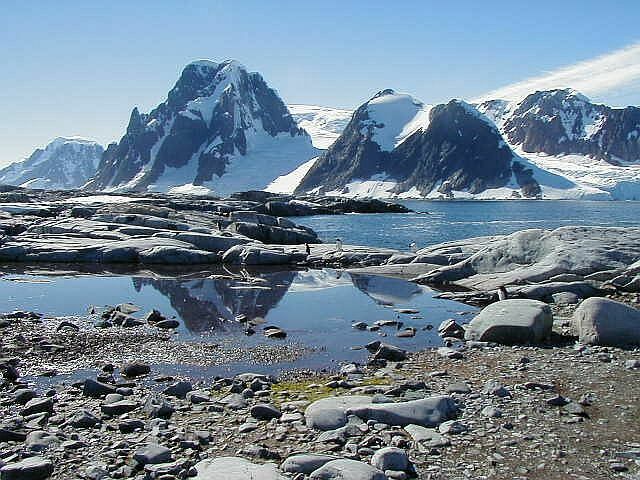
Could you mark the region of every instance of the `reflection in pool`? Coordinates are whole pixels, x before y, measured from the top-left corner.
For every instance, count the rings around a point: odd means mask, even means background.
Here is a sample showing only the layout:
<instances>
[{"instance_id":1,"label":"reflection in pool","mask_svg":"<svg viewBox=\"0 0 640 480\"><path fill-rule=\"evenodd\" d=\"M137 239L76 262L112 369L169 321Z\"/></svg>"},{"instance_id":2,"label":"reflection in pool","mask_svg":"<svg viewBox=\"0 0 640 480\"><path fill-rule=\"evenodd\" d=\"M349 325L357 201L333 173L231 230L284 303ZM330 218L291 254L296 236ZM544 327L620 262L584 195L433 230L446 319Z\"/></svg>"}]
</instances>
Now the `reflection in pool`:
<instances>
[{"instance_id":1,"label":"reflection in pool","mask_svg":"<svg viewBox=\"0 0 640 480\"><path fill-rule=\"evenodd\" d=\"M276 325L288 332L285 340L314 350L292 364L272 366L251 366L252 370L270 371L294 368L335 368L339 361L366 361L366 352L351 347L363 345L386 334L387 341L412 351L441 343L436 331L439 323L446 318L455 318L464 323L469 319L460 313L472 311L470 307L451 301L433 298L434 292L428 288L400 279L349 273L330 269L249 272L245 270L217 272L201 272L184 275L162 275L146 273L107 275L76 275L54 276L38 274L7 274L0 278L0 311L23 309L59 316L85 314L90 305L112 305L129 301L142 308L141 315L153 308L182 321L177 335L182 340L231 341L248 346L279 341L265 338L261 331L261 325ZM352 328L354 322L372 322L391 319L401 320L405 327L415 327L418 333L412 338L397 338L395 327L386 327L377 332L363 331ZM258 324L256 335L245 336L246 320ZM226 372L246 371L247 365L226 366ZM399 313L401 309L418 310L419 314ZM201 373L213 374L211 369ZM436 327L428 331L428 325Z\"/></svg>"}]
</instances>

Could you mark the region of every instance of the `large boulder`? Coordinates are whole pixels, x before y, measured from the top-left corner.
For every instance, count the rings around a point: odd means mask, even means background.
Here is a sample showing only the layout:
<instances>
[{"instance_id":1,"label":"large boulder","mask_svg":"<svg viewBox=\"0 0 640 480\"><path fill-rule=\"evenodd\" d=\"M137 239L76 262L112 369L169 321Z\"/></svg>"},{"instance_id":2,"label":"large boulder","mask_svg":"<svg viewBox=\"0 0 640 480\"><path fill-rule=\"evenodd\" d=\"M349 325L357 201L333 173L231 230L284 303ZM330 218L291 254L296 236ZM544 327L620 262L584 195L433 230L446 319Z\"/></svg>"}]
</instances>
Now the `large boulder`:
<instances>
[{"instance_id":1,"label":"large boulder","mask_svg":"<svg viewBox=\"0 0 640 480\"><path fill-rule=\"evenodd\" d=\"M54 468L53 463L48 459L38 456L34 456L15 463L10 463L4 466L0 470L0 478L3 480L43 480L49 478L53 472Z\"/></svg>"},{"instance_id":2,"label":"large boulder","mask_svg":"<svg viewBox=\"0 0 640 480\"><path fill-rule=\"evenodd\" d=\"M619 346L640 345L640 311L624 304L610 299L593 297L583 301L574 313L572 320L572 326L581 343L595 345Z\"/></svg>"},{"instance_id":3,"label":"large boulder","mask_svg":"<svg viewBox=\"0 0 640 480\"><path fill-rule=\"evenodd\" d=\"M370 404L373 397L353 395L355 396L327 397L314 402L306 408L305 413L307 427L323 430L333 430L347 425L347 415L346 413L348 409L364 405Z\"/></svg>"},{"instance_id":4,"label":"large boulder","mask_svg":"<svg viewBox=\"0 0 640 480\"><path fill-rule=\"evenodd\" d=\"M274 464L255 464L243 458L237 457L220 457L216 458L203 460L196 464L195 467L197 473L193 480L246 480L250 479L263 480L288 480L278 470Z\"/></svg>"},{"instance_id":5,"label":"large boulder","mask_svg":"<svg viewBox=\"0 0 640 480\"><path fill-rule=\"evenodd\" d=\"M372 466L359 461L347 459L339 459L327 463L310 474L310 480L387 480L386 476L383 472Z\"/></svg>"},{"instance_id":6,"label":"large boulder","mask_svg":"<svg viewBox=\"0 0 640 480\"><path fill-rule=\"evenodd\" d=\"M458 408L454 400L448 396L435 396L411 401L395 403L386 403L359 405L348 409L346 413L355 415L364 420L372 420L390 425L403 427L412 424L428 427L436 426L445 421L455 418L458 413Z\"/></svg>"},{"instance_id":7,"label":"large boulder","mask_svg":"<svg viewBox=\"0 0 640 480\"><path fill-rule=\"evenodd\" d=\"M287 473L301 473L308 475L329 462L337 459L337 457L320 454L297 454L288 457L280 466L281 470Z\"/></svg>"},{"instance_id":8,"label":"large boulder","mask_svg":"<svg viewBox=\"0 0 640 480\"><path fill-rule=\"evenodd\" d=\"M550 307L546 304L537 300L519 299L512 299L496 302L486 307L466 326L465 340L493 342L504 344L516 344L539 343L550 336L553 324L553 317Z\"/></svg>"}]
</instances>

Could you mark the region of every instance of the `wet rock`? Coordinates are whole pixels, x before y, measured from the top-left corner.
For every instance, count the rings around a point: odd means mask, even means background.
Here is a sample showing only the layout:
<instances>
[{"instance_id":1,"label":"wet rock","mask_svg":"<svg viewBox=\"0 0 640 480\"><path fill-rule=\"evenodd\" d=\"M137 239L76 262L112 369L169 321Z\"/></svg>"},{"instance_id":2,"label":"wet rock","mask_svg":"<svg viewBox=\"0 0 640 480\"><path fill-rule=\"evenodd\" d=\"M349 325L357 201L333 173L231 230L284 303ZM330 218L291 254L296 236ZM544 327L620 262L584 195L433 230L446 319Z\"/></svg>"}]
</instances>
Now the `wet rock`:
<instances>
[{"instance_id":1,"label":"wet rock","mask_svg":"<svg viewBox=\"0 0 640 480\"><path fill-rule=\"evenodd\" d=\"M274 464L255 464L243 458L237 457L220 457L216 458L203 460L195 465L196 474L193 480L245 480L249 479L264 480L288 480L282 475Z\"/></svg>"},{"instance_id":2,"label":"wet rock","mask_svg":"<svg viewBox=\"0 0 640 480\"><path fill-rule=\"evenodd\" d=\"M372 466L359 461L347 459L339 459L327 463L310 474L309 480L374 480L388 480L383 472Z\"/></svg>"},{"instance_id":3,"label":"wet rock","mask_svg":"<svg viewBox=\"0 0 640 480\"><path fill-rule=\"evenodd\" d=\"M150 312L146 314L143 321L149 324L155 324L164 320L166 320L166 317L159 312L159 311L154 309Z\"/></svg>"},{"instance_id":4,"label":"wet rock","mask_svg":"<svg viewBox=\"0 0 640 480\"><path fill-rule=\"evenodd\" d=\"M553 324L553 319L550 307L544 303L536 300L520 299L511 299L494 303L484 308L467 326L465 333L465 340L492 342L511 345L516 344L539 343L550 336Z\"/></svg>"},{"instance_id":5,"label":"wet rock","mask_svg":"<svg viewBox=\"0 0 640 480\"><path fill-rule=\"evenodd\" d=\"M54 470L53 464L49 459L38 456L34 456L15 463L10 463L0 468L0 478L3 480L43 480L49 478L52 474Z\"/></svg>"},{"instance_id":6,"label":"wet rock","mask_svg":"<svg viewBox=\"0 0 640 480\"><path fill-rule=\"evenodd\" d=\"M407 360L407 352L400 348L392 345L381 343L372 358L375 360L402 361Z\"/></svg>"},{"instance_id":7,"label":"wet rock","mask_svg":"<svg viewBox=\"0 0 640 480\"><path fill-rule=\"evenodd\" d=\"M180 322L174 319L168 319L159 321L154 325L158 328L163 329L175 329L179 327L180 326Z\"/></svg>"},{"instance_id":8,"label":"wet rock","mask_svg":"<svg viewBox=\"0 0 640 480\"><path fill-rule=\"evenodd\" d=\"M297 454L289 457L281 464L280 469L287 473L301 473L307 475L311 474L311 473L329 462L338 459L334 456L315 454Z\"/></svg>"},{"instance_id":9,"label":"wet rock","mask_svg":"<svg viewBox=\"0 0 640 480\"><path fill-rule=\"evenodd\" d=\"M640 345L640 311L624 304L610 299L593 297L583 301L573 314L572 325L581 343L595 345L617 346Z\"/></svg>"},{"instance_id":10,"label":"wet rock","mask_svg":"<svg viewBox=\"0 0 640 480\"><path fill-rule=\"evenodd\" d=\"M264 330L264 335L268 338L282 339L286 338L287 335L285 331L278 327L274 326L266 326L268 327L264 327L263 332Z\"/></svg>"},{"instance_id":11,"label":"wet rock","mask_svg":"<svg viewBox=\"0 0 640 480\"><path fill-rule=\"evenodd\" d=\"M447 319L440 324L438 328L438 332L439 336L444 337L456 338L460 339L464 338L465 332L464 328L460 325L453 319Z\"/></svg>"},{"instance_id":12,"label":"wet rock","mask_svg":"<svg viewBox=\"0 0 640 480\"><path fill-rule=\"evenodd\" d=\"M186 396L193 388L191 383L187 381L180 381L175 383L174 383L165 389L163 392L165 395L183 399L187 397Z\"/></svg>"},{"instance_id":13,"label":"wet rock","mask_svg":"<svg viewBox=\"0 0 640 480\"><path fill-rule=\"evenodd\" d=\"M147 364L139 361L130 362L125 364L122 368L122 374L125 376L130 378L145 375L151 372L151 367Z\"/></svg>"},{"instance_id":14,"label":"wet rock","mask_svg":"<svg viewBox=\"0 0 640 480\"><path fill-rule=\"evenodd\" d=\"M281 418L282 414L275 406L268 404L255 404L250 410L251 416L259 420L264 420L268 421L274 418Z\"/></svg>"}]
</instances>

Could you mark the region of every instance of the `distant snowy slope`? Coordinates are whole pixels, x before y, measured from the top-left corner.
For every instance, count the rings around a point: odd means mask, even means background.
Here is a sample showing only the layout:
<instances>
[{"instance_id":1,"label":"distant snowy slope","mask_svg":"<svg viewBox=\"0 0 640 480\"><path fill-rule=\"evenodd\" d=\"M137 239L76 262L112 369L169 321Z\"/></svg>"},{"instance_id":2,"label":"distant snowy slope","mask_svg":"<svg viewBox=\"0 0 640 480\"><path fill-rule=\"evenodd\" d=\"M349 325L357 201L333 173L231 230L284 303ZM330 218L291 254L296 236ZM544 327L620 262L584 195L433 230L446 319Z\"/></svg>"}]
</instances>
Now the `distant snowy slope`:
<instances>
[{"instance_id":1,"label":"distant snowy slope","mask_svg":"<svg viewBox=\"0 0 640 480\"><path fill-rule=\"evenodd\" d=\"M6 184L22 186L30 188L61 189L69 189L78 188L85 184L88 179L94 175L104 150L97 142L77 137L58 137L42 149L38 148L26 159L12 164L0 170L0 184Z\"/></svg>"},{"instance_id":2,"label":"distant snowy slope","mask_svg":"<svg viewBox=\"0 0 640 480\"><path fill-rule=\"evenodd\" d=\"M496 122L505 140L519 156L538 168L564 178L574 184L575 188L567 189L543 188L543 198L568 198L634 200L640 200L640 107L615 108L592 103L583 95L571 89L557 89L532 93L520 101L492 100L479 104L478 109Z\"/></svg>"},{"instance_id":3,"label":"distant snowy slope","mask_svg":"<svg viewBox=\"0 0 640 480\"><path fill-rule=\"evenodd\" d=\"M203 193L209 191L220 196L243 190L263 189L277 177L290 172L320 152L312 144L310 136L298 126L276 91L269 87L260 74L248 71L238 62L231 60L219 63L201 59L187 65L164 102L147 114L133 110L126 133L118 144L110 145L104 155L96 176L86 187L90 189L167 191Z\"/></svg>"},{"instance_id":4,"label":"distant snowy slope","mask_svg":"<svg viewBox=\"0 0 640 480\"><path fill-rule=\"evenodd\" d=\"M311 105L289 104L288 108L299 127L304 129L311 137L314 147L321 149L327 149L340 135L348 123L353 113L351 110L339 109Z\"/></svg>"}]
</instances>

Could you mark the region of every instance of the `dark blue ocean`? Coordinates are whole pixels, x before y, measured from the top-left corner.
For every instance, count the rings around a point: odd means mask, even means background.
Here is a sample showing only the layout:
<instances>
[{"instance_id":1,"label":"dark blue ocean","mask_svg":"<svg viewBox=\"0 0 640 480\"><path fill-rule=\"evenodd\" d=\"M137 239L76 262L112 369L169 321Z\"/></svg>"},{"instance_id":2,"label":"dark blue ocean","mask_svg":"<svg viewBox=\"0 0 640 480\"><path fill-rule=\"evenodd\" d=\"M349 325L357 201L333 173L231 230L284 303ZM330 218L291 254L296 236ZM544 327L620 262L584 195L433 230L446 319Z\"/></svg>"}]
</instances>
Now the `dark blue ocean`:
<instances>
[{"instance_id":1,"label":"dark blue ocean","mask_svg":"<svg viewBox=\"0 0 640 480\"><path fill-rule=\"evenodd\" d=\"M554 201L511 201L407 201L402 203L416 212L409 214L355 214L336 216L299 217L293 220L314 229L324 241L332 242L338 237L345 243L384 247L406 250L413 241L420 247L469 237L511 233L519 230L537 228L550 229L570 225L627 226L640 226L640 202Z\"/></svg>"}]
</instances>

